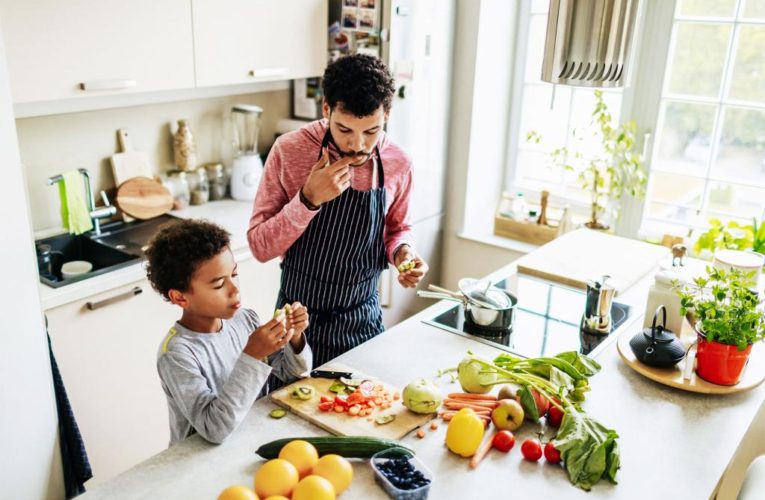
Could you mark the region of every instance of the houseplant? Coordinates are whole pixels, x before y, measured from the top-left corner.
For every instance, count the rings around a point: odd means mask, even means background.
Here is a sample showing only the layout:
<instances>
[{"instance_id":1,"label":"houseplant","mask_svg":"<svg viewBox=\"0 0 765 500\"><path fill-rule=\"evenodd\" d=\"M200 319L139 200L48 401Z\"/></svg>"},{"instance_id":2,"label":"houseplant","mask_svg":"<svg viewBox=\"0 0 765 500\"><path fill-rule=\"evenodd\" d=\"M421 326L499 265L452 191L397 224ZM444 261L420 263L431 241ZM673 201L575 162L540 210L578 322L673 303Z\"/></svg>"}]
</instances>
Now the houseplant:
<instances>
[{"instance_id":1,"label":"houseplant","mask_svg":"<svg viewBox=\"0 0 765 500\"><path fill-rule=\"evenodd\" d=\"M585 138L580 131L575 130L571 133L573 141L578 147L560 147L550 152L553 163L567 171L575 172L581 187L588 192L590 200L590 219L584 226L593 229L608 229L601 219L609 207L614 217L618 216L618 210L613 202L627 193L641 199L645 194L647 179L644 166L644 158L636 149L635 137L636 125L633 120L616 126L612 123L612 117L604 100L602 91L596 90L594 94L596 102L592 115L591 125L586 131L594 136L600 142L601 150L595 155L583 153L583 146ZM542 140L536 131L529 131L526 141L538 143Z\"/></svg>"},{"instance_id":2,"label":"houseplant","mask_svg":"<svg viewBox=\"0 0 765 500\"><path fill-rule=\"evenodd\" d=\"M765 321L757 294L748 288L751 278L736 268L726 271L707 266L705 276L695 278L693 283L678 288L678 293L681 299L680 313L686 316L697 332L698 338L696 374L712 383L723 385L735 385L740 379L754 343L765 339Z\"/></svg>"},{"instance_id":3,"label":"houseplant","mask_svg":"<svg viewBox=\"0 0 765 500\"><path fill-rule=\"evenodd\" d=\"M752 219L752 225L743 225L733 219L724 225L719 219L713 218L709 220L710 227L706 231L700 234L694 245L694 251L696 255L710 254L719 249L746 250L751 250L758 253L765 253L765 220L759 223L756 218Z\"/></svg>"}]
</instances>

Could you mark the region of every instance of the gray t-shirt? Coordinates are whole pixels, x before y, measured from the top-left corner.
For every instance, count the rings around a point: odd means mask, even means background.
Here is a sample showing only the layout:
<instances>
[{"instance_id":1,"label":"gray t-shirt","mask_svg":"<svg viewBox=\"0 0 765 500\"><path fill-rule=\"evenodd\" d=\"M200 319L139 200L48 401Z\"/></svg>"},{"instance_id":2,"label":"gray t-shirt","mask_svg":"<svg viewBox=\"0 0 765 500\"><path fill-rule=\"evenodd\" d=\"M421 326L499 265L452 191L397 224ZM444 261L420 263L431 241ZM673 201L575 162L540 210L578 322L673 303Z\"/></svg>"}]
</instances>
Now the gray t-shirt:
<instances>
[{"instance_id":1,"label":"gray t-shirt","mask_svg":"<svg viewBox=\"0 0 765 500\"><path fill-rule=\"evenodd\" d=\"M307 343L300 353L296 354L290 344L277 353L268 357L268 365L242 352L249 336L261 324L255 311L242 308L229 320L223 320L222 329L216 333L195 333L176 322L159 347L157 366L163 389L168 399L171 439L170 446L196 432L212 443L220 443L239 425L264 387L271 372L282 381L287 382L310 370L312 365L312 353Z\"/></svg>"}]
</instances>

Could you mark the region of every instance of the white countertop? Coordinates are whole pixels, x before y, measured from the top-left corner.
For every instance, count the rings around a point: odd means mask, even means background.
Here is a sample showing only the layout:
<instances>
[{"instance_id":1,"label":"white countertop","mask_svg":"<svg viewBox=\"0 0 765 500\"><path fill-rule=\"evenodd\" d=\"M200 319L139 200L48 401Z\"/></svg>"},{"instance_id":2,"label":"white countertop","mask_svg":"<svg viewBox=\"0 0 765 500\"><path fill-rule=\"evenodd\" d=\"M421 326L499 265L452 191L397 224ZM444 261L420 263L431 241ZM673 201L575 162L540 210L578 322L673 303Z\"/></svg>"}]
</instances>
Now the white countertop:
<instances>
[{"instance_id":1,"label":"white countertop","mask_svg":"<svg viewBox=\"0 0 765 500\"><path fill-rule=\"evenodd\" d=\"M195 218L208 220L221 226L231 233L231 247L238 262L252 257L247 243L246 234L252 210L252 202L244 202L232 200L221 200L200 205L190 206L183 210L172 211L170 214L184 219ZM43 311L59 306L119 287L145 278L145 273L143 261L133 265L56 289L40 283L39 290ZM50 235L51 231L45 231L45 236ZM41 237L42 233L36 236Z\"/></svg>"},{"instance_id":2,"label":"white countertop","mask_svg":"<svg viewBox=\"0 0 765 500\"><path fill-rule=\"evenodd\" d=\"M618 486L601 480L589 494L571 485L564 469L544 463L531 463L521 459L520 443L539 428L527 422L518 432L516 446L508 455L492 452L476 470L469 469L468 462L447 451L443 444L447 425L442 423L437 431L428 430L425 439L417 439L412 433L403 440L436 475L430 494L431 499L470 498L613 498L702 499L710 496L765 397L765 385L743 394L712 396L690 393L659 385L639 375L620 360L613 341L597 359L603 370L591 379L591 388L584 406L590 415L618 432L622 466L617 475ZM253 453L258 446L273 439L326 434L320 429L292 414L276 421L266 415L275 406L265 398L257 401L242 425L221 445L211 445L196 435L87 492L82 499L216 498L220 491L232 484L252 485L253 474L264 461ZM452 303L440 302L336 359L400 387L419 377L434 377L439 369L455 366L468 351L492 357L502 351L421 323L452 307ZM384 499L386 494L374 483L373 472L366 461L354 461L354 480L342 499ZM646 277L618 298L642 312L651 277ZM631 336L643 325L640 313L622 334ZM499 279L516 271L512 264L492 275ZM445 391L460 389L441 378Z\"/></svg>"}]
</instances>

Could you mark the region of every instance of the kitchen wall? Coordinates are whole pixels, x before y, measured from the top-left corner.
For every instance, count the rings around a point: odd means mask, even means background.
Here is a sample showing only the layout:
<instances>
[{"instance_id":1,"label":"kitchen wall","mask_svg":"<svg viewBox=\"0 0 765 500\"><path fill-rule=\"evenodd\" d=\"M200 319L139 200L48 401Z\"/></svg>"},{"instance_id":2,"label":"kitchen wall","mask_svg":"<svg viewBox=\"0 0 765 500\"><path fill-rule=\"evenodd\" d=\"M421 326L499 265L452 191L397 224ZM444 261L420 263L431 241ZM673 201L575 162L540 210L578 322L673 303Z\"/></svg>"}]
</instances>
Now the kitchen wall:
<instances>
[{"instance_id":1,"label":"kitchen wall","mask_svg":"<svg viewBox=\"0 0 765 500\"><path fill-rule=\"evenodd\" d=\"M25 196L24 179L19 157L2 35L0 33L0 163L3 167L3 195L0 199L0 213L4 214L2 227L6 237L0 248L0 260L4 263L3 278L0 284L0 349L0 392L2 403L0 416L0 497L11 499L64 499L63 479L57 437L58 432L56 411L45 331L37 287L37 269L33 250L28 201Z\"/></svg>"},{"instance_id":2,"label":"kitchen wall","mask_svg":"<svg viewBox=\"0 0 765 500\"><path fill-rule=\"evenodd\" d=\"M256 104L264 108L259 137L259 147L262 153L273 141L277 120L290 116L290 90L276 90L250 94L211 98L27 118L16 120L21 158L25 168L30 203L32 207L32 223L35 231L61 226L57 188L47 185L46 178L67 170L84 167L90 170L97 190L113 188L114 184L109 157L118 151L116 129L127 128L131 135L134 148L146 152L156 173L173 168L172 136L179 118L189 119L196 140L198 163L224 160L229 165L231 157L229 114L231 106L236 103Z\"/></svg>"}]
</instances>

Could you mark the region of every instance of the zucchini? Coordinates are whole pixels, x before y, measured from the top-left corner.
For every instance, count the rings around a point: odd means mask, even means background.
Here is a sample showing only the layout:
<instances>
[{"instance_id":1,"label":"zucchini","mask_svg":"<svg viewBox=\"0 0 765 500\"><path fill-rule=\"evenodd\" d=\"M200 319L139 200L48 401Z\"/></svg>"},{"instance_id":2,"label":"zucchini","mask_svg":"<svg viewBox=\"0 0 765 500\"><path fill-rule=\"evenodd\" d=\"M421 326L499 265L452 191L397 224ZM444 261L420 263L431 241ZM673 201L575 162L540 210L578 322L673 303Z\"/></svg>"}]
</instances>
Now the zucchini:
<instances>
[{"instance_id":1,"label":"zucchini","mask_svg":"<svg viewBox=\"0 0 765 500\"><path fill-rule=\"evenodd\" d=\"M317 437L299 437L279 439L262 445L256 450L257 454L266 459L277 458L283 446L294 440L303 440L312 444L320 455L335 454L348 458L369 458L378 452L392 448L403 448L414 454L413 450L407 446L395 440L362 436L321 436Z\"/></svg>"}]
</instances>

